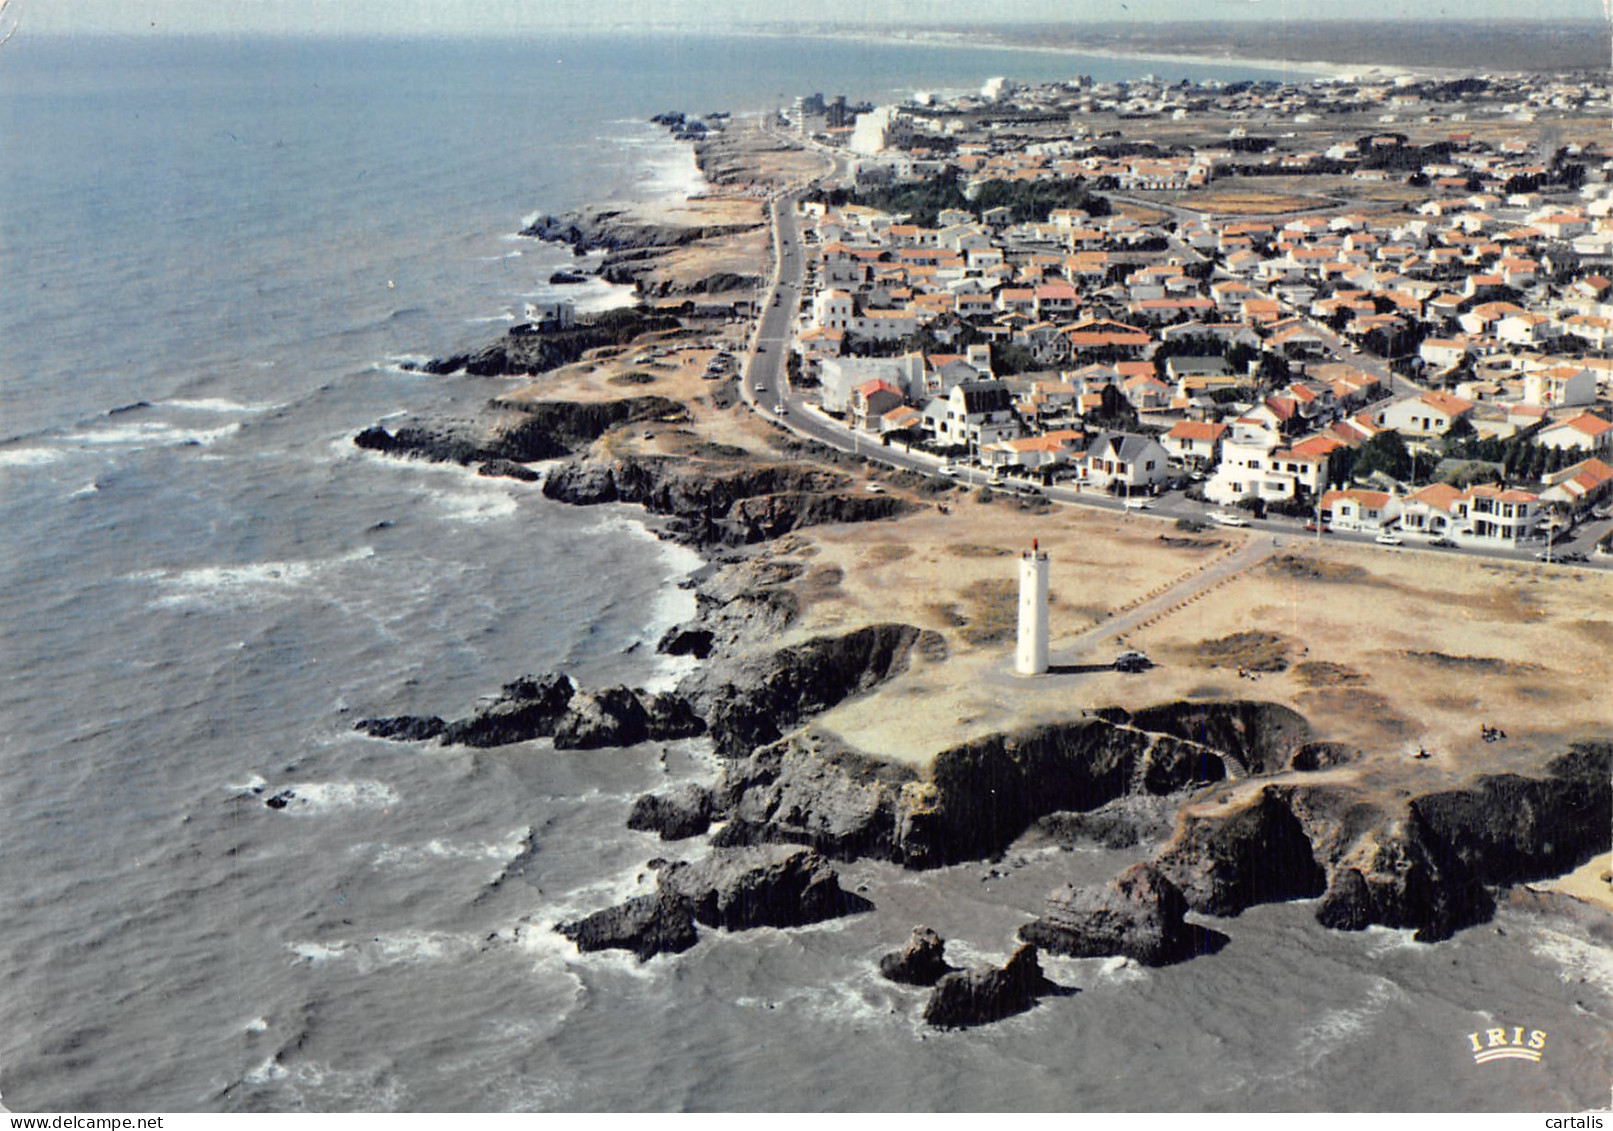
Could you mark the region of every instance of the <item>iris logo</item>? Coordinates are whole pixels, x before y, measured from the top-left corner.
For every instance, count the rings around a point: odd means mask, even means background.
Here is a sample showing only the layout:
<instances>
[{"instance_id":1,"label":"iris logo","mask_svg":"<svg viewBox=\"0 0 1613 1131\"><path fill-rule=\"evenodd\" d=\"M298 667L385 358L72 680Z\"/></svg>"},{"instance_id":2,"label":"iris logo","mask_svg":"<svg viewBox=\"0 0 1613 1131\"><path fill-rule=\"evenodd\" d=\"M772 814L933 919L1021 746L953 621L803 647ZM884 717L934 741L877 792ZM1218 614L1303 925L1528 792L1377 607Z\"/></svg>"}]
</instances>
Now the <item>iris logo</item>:
<instances>
[{"instance_id":1,"label":"iris logo","mask_svg":"<svg viewBox=\"0 0 1613 1131\"><path fill-rule=\"evenodd\" d=\"M1547 1032L1538 1029L1526 1030L1522 1027L1497 1028L1467 1034L1475 1064L1484 1064L1503 1059L1516 1059L1539 1063L1547 1041Z\"/></svg>"}]
</instances>

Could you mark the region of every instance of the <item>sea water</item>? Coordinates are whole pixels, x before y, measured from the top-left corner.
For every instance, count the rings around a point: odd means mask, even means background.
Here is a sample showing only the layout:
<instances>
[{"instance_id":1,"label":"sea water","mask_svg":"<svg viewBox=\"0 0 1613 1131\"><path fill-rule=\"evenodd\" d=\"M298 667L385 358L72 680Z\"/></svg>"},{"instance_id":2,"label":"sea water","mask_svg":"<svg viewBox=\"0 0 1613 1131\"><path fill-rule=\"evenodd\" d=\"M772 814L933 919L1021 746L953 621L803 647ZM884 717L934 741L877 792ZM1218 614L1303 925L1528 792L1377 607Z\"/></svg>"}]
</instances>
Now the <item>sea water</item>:
<instances>
[{"instance_id":1,"label":"sea water","mask_svg":"<svg viewBox=\"0 0 1613 1131\"><path fill-rule=\"evenodd\" d=\"M533 486L359 452L350 437L376 421L472 411L503 383L410 374L399 363L481 344L538 298L570 252L515 236L525 217L597 200L683 195L701 187L688 150L645 122L661 109L758 111L814 90L882 100L918 88L970 88L989 75L1259 77L1258 72L961 48L715 36L568 36L510 42L31 38L24 28L0 56L0 906L0 1092L12 1110L972 1108L1562 1108L1606 1101L1609 962L1576 928L1510 914L1431 949L1394 932L1326 933L1304 905L1259 908L1220 926L1232 939L1222 953L1159 972L1116 961L1047 962L1052 976L1080 991L984 1031L934 1034L917 1019L924 995L880 981L874 963L921 921L943 932L956 960L1002 960L1048 889L1067 879L1100 882L1137 854L1018 849L1004 862L915 874L869 862L842 869L878 906L874 913L802 930L706 934L694 951L641 964L621 954L579 955L550 927L649 888L644 862L670 848L623 825L634 796L716 770L703 743L561 753L541 742L485 752L371 740L351 728L364 714L461 714L515 675L564 668L584 684L669 682L652 642L693 606L676 584L696 561L656 540L629 508L571 509L547 502ZM1472 1065L1464 1035L1490 1018L1551 1030L1545 1062ZM596 283L583 304L606 306L626 296Z\"/></svg>"}]
</instances>

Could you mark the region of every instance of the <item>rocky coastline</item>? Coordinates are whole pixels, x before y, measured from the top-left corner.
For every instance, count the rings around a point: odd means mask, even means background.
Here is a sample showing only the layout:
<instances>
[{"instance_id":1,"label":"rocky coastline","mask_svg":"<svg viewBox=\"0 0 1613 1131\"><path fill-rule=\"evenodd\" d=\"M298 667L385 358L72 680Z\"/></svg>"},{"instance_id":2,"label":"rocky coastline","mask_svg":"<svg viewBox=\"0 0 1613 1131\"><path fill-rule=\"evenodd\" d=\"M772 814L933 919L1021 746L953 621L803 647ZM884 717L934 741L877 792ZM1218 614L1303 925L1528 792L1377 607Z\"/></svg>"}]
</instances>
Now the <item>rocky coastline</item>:
<instances>
[{"instance_id":1,"label":"rocky coastline","mask_svg":"<svg viewBox=\"0 0 1613 1131\"><path fill-rule=\"evenodd\" d=\"M705 837L710 852L694 861L654 859L655 891L555 927L582 950L625 949L644 959L697 946L701 928L731 931L809 923L872 910L870 901L841 887L834 863L876 858L916 870L996 858L1040 822L1093 816L1144 799L1175 807L1174 829L1163 845L1100 888L1059 887L1018 934L1024 944L1004 966L955 971L943 959L939 937L919 936L886 966L894 981L935 986L924 1016L937 1027L960 1027L1008 1017L1058 989L1041 974L1036 950L1077 957L1120 956L1151 966L1186 961L1224 945L1225 936L1185 916L1232 917L1259 903L1316 899L1319 929L1404 928L1431 943L1489 919L1504 888L1560 874L1608 848L1613 819L1613 741L1572 741L1539 774L1499 773L1390 800L1324 774L1348 758L1293 709L1273 702L1183 700L1131 711L1114 707L972 739L940 751L925 771L849 746L812 720L841 702L870 692L917 664L945 664L948 644L939 632L894 620L778 645L800 618L802 565L754 552L816 525L877 522L910 513L916 504L896 495L855 491L853 477L829 462L761 456L702 441L675 455L613 449L610 438L649 423L687 425L689 407L667 397L639 396L597 402L531 401L495 429L482 420L370 427L354 438L357 446L391 456L476 465L481 473L537 479L531 462L556 461L541 477L545 497L576 506L630 502L663 519L662 535L702 549L711 563L696 584L697 616L665 634L658 650L703 661L672 692L579 687L561 672L506 683L494 702L458 720L411 716L365 719L357 726L377 738L492 748L547 737L557 748L596 749L706 735L721 763L716 782L641 797L628 823L677 844ZM603 346L623 346L682 325L673 315L632 311L556 333L519 327L485 349L424 364L429 374L541 375ZM643 225L600 208L572 218L542 217L523 234L609 254L627 278L665 249L733 233L732 229Z\"/></svg>"}]
</instances>

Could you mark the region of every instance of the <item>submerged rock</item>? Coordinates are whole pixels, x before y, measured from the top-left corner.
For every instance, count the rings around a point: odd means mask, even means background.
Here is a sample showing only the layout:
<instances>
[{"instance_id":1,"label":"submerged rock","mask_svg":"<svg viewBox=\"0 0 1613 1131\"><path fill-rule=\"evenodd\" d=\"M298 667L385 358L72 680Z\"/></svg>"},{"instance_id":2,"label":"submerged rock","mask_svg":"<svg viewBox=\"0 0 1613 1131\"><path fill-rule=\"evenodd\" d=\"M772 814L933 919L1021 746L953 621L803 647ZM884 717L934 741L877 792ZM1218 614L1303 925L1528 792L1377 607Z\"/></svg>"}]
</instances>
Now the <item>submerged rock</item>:
<instances>
[{"instance_id":1,"label":"submerged rock","mask_svg":"<svg viewBox=\"0 0 1613 1131\"><path fill-rule=\"evenodd\" d=\"M957 970L944 960L944 941L931 927L917 926L913 930L910 940L903 948L885 955L880 960L880 972L887 979L904 984L928 986L933 985L942 977Z\"/></svg>"},{"instance_id":2,"label":"submerged rock","mask_svg":"<svg viewBox=\"0 0 1613 1131\"><path fill-rule=\"evenodd\" d=\"M961 1028L990 1023L1028 1010L1046 993L1056 988L1041 972L1035 945L1020 947L1002 968L982 966L946 974L937 982L923 1013L925 1021L938 1028Z\"/></svg>"}]
</instances>

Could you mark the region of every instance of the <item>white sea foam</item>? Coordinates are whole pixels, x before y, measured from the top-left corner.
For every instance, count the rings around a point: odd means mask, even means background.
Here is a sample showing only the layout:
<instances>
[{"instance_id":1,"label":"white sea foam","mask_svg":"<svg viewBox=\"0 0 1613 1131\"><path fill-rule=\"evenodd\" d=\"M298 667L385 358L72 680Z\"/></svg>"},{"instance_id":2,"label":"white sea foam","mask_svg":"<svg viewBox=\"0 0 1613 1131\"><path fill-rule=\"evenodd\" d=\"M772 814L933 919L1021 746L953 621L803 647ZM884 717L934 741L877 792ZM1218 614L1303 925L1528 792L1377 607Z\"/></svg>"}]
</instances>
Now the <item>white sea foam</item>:
<instances>
[{"instance_id":1,"label":"white sea foam","mask_svg":"<svg viewBox=\"0 0 1613 1131\"><path fill-rule=\"evenodd\" d=\"M514 249L497 255L477 257L480 262L497 262L521 257L525 252L521 249Z\"/></svg>"},{"instance_id":2,"label":"white sea foam","mask_svg":"<svg viewBox=\"0 0 1613 1131\"><path fill-rule=\"evenodd\" d=\"M495 315L469 317L466 321L473 324L488 324L502 322L514 322L517 318L513 312L506 311Z\"/></svg>"},{"instance_id":3,"label":"white sea foam","mask_svg":"<svg viewBox=\"0 0 1613 1131\"><path fill-rule=\"evenodd\" d=\"M269 402L243 402L222 398L198 398L194 399L174 399L162 402L155 406L159 408L171 408L200 413L256 415L278 410L286 406L282 404Z\"/></svg>"},{"instance_id":4,"label":"white sea foam","mask_svg":"<svg viewBox=\"0 0 1613 1131\"><path fill-rule=\"evenodd\" d=\"M110 426L85 429L68 434L65 438L70 442L94 446L163 447L183 445L195 445L208 446L241 430L241 423L234 422L215 428L183 428L170 423L155 421L133 421Z\"/></svg>"},{"instance_id":5,"label":"white sea foam","mask_svg":"<svg viewBox=\"0 0 1613 1131\"><path fill-rule=\"evenodd\" d=\"M266 1019L262 1017L258 1017L248 1022L245 1027L245 1032L252 1035L260 1034L267 1031L268 1027L268 1023Z\"/></svg>"},{"instance_id":6,"label":"white sea foam","mask_svg":"<svg viewBox=\"0 0 1613 1131\"><path fill-rule=\"evenodd\" d=\"M430 492L431 500L441 511L445 520L457 522L482 523L510 517L518 512L519 504L515 495L503 490L491 490L484 492L458 492L436 491Z\"/></svg>"},{"instance_id":7,"label":"white sea foam","mask_svg":"<svg viewBox=\"0 0 1613 1131\"><path fill-rule=\"evenodd\" d=\"M263 1086L281 1081L289 1075L288 1070L272 1056L246 1074L242 1079L245 1084L253 1086Z\"/></svg>"},{"instance_id":8,"label":"white sea foam","mask_svg":"<svg viewBox=\"0 0 1613 1131\"><path fill-rule=\"evenodd\" d=\"M1594 944L1573 935L1547 927L1539 926L1530 940L1530 948L1534 954L1549 959L1557 965L1559 978L1566 983L1575 983L1582 979L1596 986L1604 993L1613 995L1613 953L1604 946Z\"/></svg>"},{"instance_id":9,"label":"white sea foam","mask_svg":"<svg viewBox=\"0 0 1613 1131\"><path fill-rule=\"evenodd\" d=\"M190 606L213 607L232 607L282 599L335 568L367 560L375 556L374 548L366 546L333 558L318 560L291 560L194 567L180 570L149 570L130 575L130 580L153 583L163 591L155 603L162 607Z\"/></svg>"},{"instance_id":10,"label":"white sea foam","mask_svg":"<svg viewBox=\"0 0 1613 1131\"><path fill-rule=\"evenodd\" d=\"M87 498L99 493L100 487L95 481L91 481L78 488L68 494L67 498Z\"/></svg>"},{"instance_id":11,"label":"white sea foam","mask_svg":"<svg viewBox=\"0 0 1613 1131\"><path fill-rule=\"evenodd\" d=\"M312 942L295 942L288 945L288 949L302 962L312 965L319 965L345 956L351 952L353 945L343 942L330 943Z\"/></svg>"},{"instance_id":12,"label":"white sea foam","mask_svg":"<svg viewBox=\"0 0 1613 1131\"><path fill-rule=\"evenodd\" d=\"M0 448L0 467L28 467L41 466L53 463L63 458L64 454L60 449L29 447Z\"/></svg>"},{"instance_id":13,"label":"white sea foam","mask_svg":"<svg viewBox=\"0 0 1613 1131\"><path fill-rule=\"evenodd\" d=\"M427 867L439 860L483 860L504 864L512 860L522 852L531 833L530 827L513 830L503 841L482 844L470 843L456 843L435 838L422 844L408 845L382 845L372 860L372 866L393 866L407 868Z\"/></svg>"},{"instance_id":14,"label":"white sea foam","mask_svg":"<svg viewBox=\"0 0 1613 1131\"><path fill-rule=\"evenodd\" d=\"M283 812L316 814L345 809L373 809L389 807L398 803L400 797L393 788L385 783L371 780L293 783L286 787L291 793Z\"/></svg>"}]
</instances>

